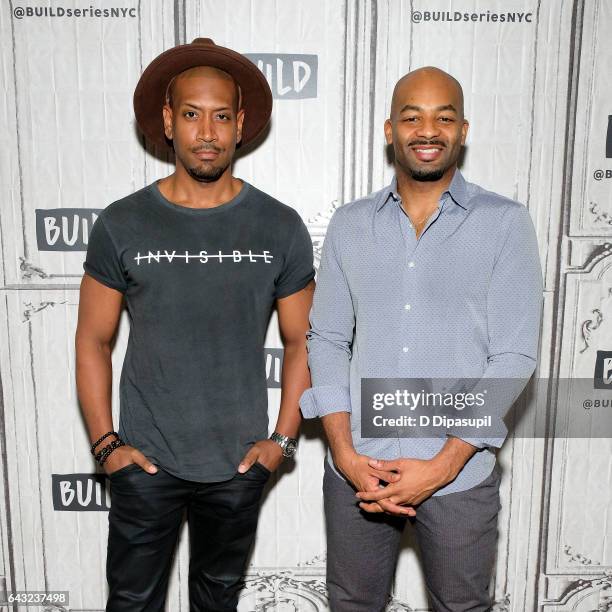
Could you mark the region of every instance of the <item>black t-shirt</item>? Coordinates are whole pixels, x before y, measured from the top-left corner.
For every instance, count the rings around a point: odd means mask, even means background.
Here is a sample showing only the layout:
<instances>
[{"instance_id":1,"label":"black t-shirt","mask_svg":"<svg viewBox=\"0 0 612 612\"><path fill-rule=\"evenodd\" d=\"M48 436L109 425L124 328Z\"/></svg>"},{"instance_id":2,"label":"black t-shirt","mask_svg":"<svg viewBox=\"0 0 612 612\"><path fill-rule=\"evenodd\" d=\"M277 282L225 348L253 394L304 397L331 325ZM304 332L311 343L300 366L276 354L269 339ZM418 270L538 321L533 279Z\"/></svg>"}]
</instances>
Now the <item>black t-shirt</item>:
<instances>
[{"instance_id":1,"label":"black t-shirt","mask_svg":"<svg viewBox=\"0 0 612 612\"><path fill-rule=\"evenodd\" d=\"M268 436L267 391L263 342L275 300L303 289L314 277L312 242L299 213L244 181L240 193L230 201L213 208L193 209L168 202L154 183L108 206L99 216L91 231L84 270L98 281L125 294L130 321L130 333L120 383L120 434L126 443L138 448L152 461L176 476L200 482L222 481L233 477L240 459L253 443Z\"/></svg>"}]
</instances>

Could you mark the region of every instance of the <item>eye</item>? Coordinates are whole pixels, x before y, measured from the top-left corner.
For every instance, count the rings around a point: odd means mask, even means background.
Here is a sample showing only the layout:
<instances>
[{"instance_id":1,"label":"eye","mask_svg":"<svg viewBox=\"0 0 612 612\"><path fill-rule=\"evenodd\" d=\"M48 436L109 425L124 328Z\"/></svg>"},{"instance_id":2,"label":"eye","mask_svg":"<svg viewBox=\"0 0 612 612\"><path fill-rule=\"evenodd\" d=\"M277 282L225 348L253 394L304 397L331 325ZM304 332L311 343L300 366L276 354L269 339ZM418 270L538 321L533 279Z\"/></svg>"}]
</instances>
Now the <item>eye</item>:
<instances>
[{"instance_id":1,"label":"eye","mask_svg":"<svg viewBox=\"0 0 612 612\"><path fill-rule=\"evenodd\" d=\"M440 121L444 122L449 123L454 121L454 119L450 117L439 117Z\"/></svg>"},{"instance_id":2,"label":"eye","mask_svg":"<svg viewBox=\"0 0 612 612\"><path fill-rule=\"evenodd\" d=\"M409 117L405 117L401 120L404 122L415 122L417 121L417 117L413 116L407 116Z\"/></svg>"},{"instance_id":3,"label":"eye","mask_svg":"<svg viewBox=\"0 0 612 612\"><path fill-rule=\"evenodd\" d=\"M191 110L183 113L183 115L189 119L195 118L196 114L196 112Z\"/></svg>"},{"instance_id":4,"label":"eye","mask_svg":"<svg viewBox=\"0 0 612 612\"><path fill-rule=\"evenodd\" d=\"M224 121L227 121L231 119L230 115L229 115L226 113L221 113L217 114L217 116L218 118Z\"/></svg>"}]
</instances>

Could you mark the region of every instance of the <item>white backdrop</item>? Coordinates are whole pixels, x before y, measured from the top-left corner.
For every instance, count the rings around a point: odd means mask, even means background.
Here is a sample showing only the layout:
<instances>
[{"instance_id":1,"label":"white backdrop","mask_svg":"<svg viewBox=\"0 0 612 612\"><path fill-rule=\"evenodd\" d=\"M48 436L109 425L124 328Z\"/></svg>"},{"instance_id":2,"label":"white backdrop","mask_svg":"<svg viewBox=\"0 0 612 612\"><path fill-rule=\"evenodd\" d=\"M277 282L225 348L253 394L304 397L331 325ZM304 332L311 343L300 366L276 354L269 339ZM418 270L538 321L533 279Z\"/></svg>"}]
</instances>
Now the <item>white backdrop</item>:
<instances>
[{"instance_id":1,"label":"white backdrop","mask_svg":"<svg viewBox=\"0 0 612 612\"><path fill-rule=\"evenodd\" d=\"M392 178L382 133L394 82L408 70L432 64L451 72L464 86L470 131L462 170L467 179L525 203L536 225L545 280L545 308L538 376L592 378L598 351L612 351L612 70L612 3L604 0L222 0L91 0L1 0L0 129L0 447L0 590L69 590L70 606L55 609L102 611L106 600L105 569L109 484L96 470L76 401L73 345L80 280L88 232L100 208L172 171L171 163L136 133L131 96L142 69L162 50L203 36L252 56L270 80L275 99L271 129L256 149L236 162L235 173L297 209L308 223L317 257L333 208L382 186ZM500 536L493 585L497 611L612 611L612 444L609 439L532 438L527 434L537 421L554 423L555 386L546 402L532 403L524 437L510 436L499 455L503 470ZM319 427L311 422L304 428L296 464L284 467L269 483L240 610L261 612L326 611L325 552L321 489L324 448ZM422 574L410 532L406 532L389 611L427 610ZM182 532L166 610L187 611L188 541ZM273 425L278 411L280 342L275 319L268 332L270 420ZM123 320L114 356L116 384L127 339L127 322ZM68 10L90 9L78 16Z\"/></svg>"}]
</instances>

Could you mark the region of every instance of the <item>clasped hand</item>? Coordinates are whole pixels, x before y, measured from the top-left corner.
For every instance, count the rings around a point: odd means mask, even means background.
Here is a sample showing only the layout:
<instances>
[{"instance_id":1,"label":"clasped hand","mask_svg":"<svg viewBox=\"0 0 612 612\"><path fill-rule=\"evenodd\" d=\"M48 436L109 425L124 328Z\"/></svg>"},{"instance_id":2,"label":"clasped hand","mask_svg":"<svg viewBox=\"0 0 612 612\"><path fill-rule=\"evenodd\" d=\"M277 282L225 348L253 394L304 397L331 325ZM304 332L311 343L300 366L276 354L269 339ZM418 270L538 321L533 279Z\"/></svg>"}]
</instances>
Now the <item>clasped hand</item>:
<instances>
[{"instance_id":1,"label":"clasped hand","mask_svg":"<svg viewBox=\"0 0 612 612\"><path fill-rule=\"evenodd\" d=\"M356 454L354 456L341 462L338 467L353 484L357 490L356 496L360 501L359 506L365 511L372 513L385 513L401 516L416 516L415 506L417 506L452 479L447 467L434 459L428 460L413 459L379 460Z\"/></svg>"}]
</instances>

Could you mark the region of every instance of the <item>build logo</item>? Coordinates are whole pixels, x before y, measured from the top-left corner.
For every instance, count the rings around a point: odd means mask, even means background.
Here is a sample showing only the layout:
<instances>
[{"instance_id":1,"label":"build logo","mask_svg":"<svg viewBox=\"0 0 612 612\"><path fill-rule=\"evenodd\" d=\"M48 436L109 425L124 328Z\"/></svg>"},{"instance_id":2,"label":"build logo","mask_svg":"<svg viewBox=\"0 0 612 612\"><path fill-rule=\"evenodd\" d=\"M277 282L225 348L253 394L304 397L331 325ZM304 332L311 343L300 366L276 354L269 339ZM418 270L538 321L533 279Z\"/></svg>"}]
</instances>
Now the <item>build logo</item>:
<instances>
[{"instance_id":1,"label":"build logo","mask_svg":"<svg viewBox=\"0 0 612 612\"><path fill-rule=\"evenodd\" d=\"M612 391L612 351L606 351L598 350L596 359L594 377L594 388L601 389L608 389Z\"/></svg>"}]
</instances>

